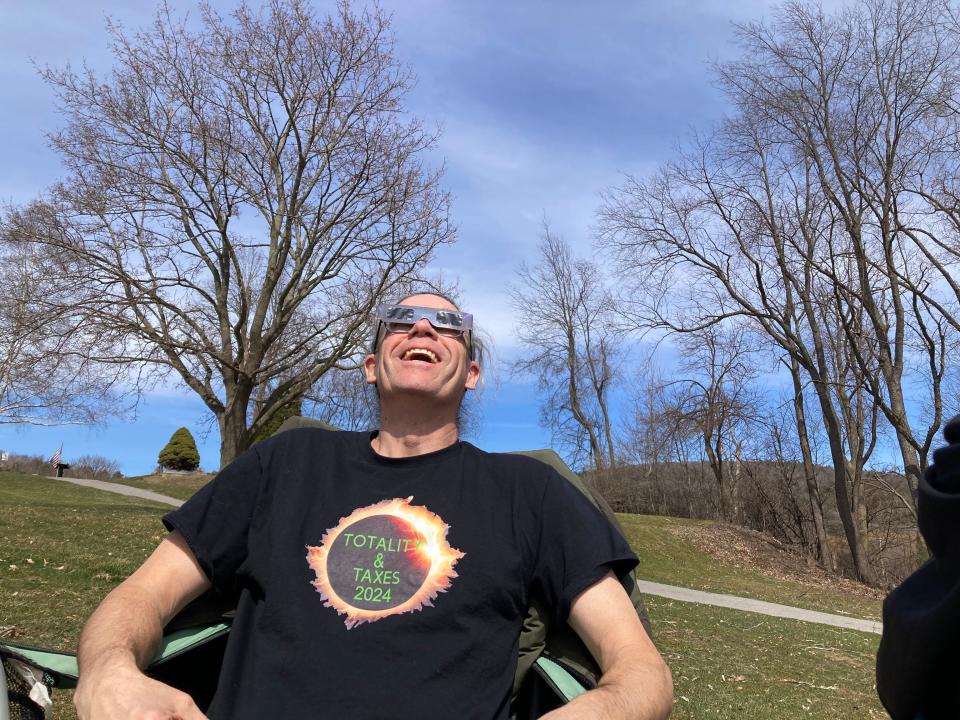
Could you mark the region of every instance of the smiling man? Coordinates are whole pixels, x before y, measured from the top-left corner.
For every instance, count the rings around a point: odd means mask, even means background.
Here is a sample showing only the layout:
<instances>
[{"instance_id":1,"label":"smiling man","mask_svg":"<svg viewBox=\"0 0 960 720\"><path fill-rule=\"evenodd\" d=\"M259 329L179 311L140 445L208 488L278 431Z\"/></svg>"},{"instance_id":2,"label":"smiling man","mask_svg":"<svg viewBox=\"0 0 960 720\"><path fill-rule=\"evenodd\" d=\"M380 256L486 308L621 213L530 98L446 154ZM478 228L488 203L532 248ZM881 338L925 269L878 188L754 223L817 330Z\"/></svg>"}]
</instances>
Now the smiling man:
<instances>
[{"instance_id":1,"label":"smiling man","mask_svg":"<svg viewBox=\"0 0 960 720\"><path fill-rule=\"evenodd\" d=\"M459 409L466 391L475 389L480 377L480 365L474 358L471 315L459 312L449 300L435 295L413 295L397 305L379 307L374 352L365 358L364 369L368 383L377 385L380 402L380 431L372 440L374 449L384 455L396 457L426 453L446 447L457 441Z\"/></svg>"},{"instance_id":2,"label":"smiling man","mask_svg":"<svg viewBox=\"0 0 960 720\"><path fill-rule=\"evenodd\" d=\"M507 718L521 623L532 596L541 599L557 621L566 621L579 633L604 672L599 686L548 716L552 718L664 718L672 704L671 675L644 630L617 578L637 563L625 541L584 497L547 465L523 456L485 453L458 438L457 415L465 393L476 387L481 373L469 315L438 295L415 295L379 309L373 351L364 361L364 373L380 397L380 429L374 433L341 433L309 428L288 431L251 448L165 521L171 532L144 565L109 595L84 628L79 653L81 676L75 699L81 718L203 718L188 696L145 677L138 669L147 664L165 623L192 598L212 587L216 593L239 594L239 603L210 718Z\"/></svg>"}]
</instances>

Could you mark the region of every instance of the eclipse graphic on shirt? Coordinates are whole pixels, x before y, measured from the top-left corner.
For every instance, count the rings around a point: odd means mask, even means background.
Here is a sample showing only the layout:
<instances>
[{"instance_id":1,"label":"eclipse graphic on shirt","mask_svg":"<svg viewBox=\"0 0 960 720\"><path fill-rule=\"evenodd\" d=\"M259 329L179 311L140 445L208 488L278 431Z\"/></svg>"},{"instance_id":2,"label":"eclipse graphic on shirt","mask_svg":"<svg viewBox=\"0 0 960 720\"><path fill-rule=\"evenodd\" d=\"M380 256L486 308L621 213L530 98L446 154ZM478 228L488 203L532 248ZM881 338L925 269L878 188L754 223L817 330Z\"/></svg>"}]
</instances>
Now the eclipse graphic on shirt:
<instances>
[{"instance_id":1,"label":"eclipse graphic on shirt","mask_svg":"<svg viewBox=\"0 0 960 720\"><path fill-rule=\"evenodd\" d=\"M307 562L317 576L312 584L321 595L325 607L331 607L345 617L345 625L349 629L366 622L374 622L388 616L422 610L423 606L432 606L438 594L447 590L458 575L453 568L464 553L450 546L446 538L449 526L424 506L411 506L412 496L405 499L394 498L355 510L323 535L320 546L307 546Z\"/></svg>"}]
</instances>

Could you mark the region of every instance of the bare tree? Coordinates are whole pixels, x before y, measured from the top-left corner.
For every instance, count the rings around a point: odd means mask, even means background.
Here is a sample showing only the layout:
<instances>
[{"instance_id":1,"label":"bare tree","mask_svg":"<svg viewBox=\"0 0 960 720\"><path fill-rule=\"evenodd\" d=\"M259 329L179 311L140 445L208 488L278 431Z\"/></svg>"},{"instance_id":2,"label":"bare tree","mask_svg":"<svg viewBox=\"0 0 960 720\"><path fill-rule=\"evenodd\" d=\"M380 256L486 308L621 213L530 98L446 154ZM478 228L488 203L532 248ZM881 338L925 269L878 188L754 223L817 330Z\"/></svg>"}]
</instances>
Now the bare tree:
<instances>
[{"instance_id":1,"label":"bare tree","mask_svg":"<svg viewBox=\"0 0 960 720\"><path fill-rule=\"evenodd\" d=\"M544 424L552 430L555 442L568 450L575 461L582 460L585 454L596 469L617 465L609 400L611 386L616 376L618 335L611 298L596 267L592 263L574 259L569 244L552 232L545 221L536 265L522 265L510 293L518 319L517 337L526 352L514 367L536 377L544 397L540 410Z\"/></svg>"},{"instance_id":2,"label":"bare tree","mask_svg":"<svg viewBox=\"0 0 960 720\"><path fill-rule=\"evenodd\" d=\"M715 134L648 182L630 180L602 209L603 238L632 277L646 279L641 324L688 333L732 317L745 317L787 354L797 393L810 382L830 447L837 505L859 578L876 582L867 545L868 521L863 492L863 468L876 443L875 410L880 410L894 432L904 467L914 489L940 418L940 388L952 311L924 272L926 254L912 245L906 225L917 228L921 218L911 185L944 142L941 119L957 88L957 35L949 6L938 0L915 2L869 0L830 17L813 5L787 3L770 25L750 24L739 29L745 59L719 67L721 80L738 113ZM922 433L915 432L904 398L911 355L930 389L934 412ZM800 436L805 421L797 415Z\"/></svg>"},{"instance_id":3,"label":"bare tree","mask_svg":"<svg viewBox=\"0 0 960 720\"><path fill-rule=\"evenodd\" d=\"M331 17L318 17L304 0L273 0L261 13L242 6L227 19L202 5L200 30L191 30L164 5L150 30L131 35L111 25L115 63L111 77L101 81L91 71L45 70L42 77L57 91L67 125L50 139L71 172L43 198L8 215L2 230L9 240L54 249L64 283L58 299L87 331L83 352L93 361L145 367L157 376L174 376L199 395L218 421L223 465L247 446L275 412L302 398L325 372L356 353L365 340L366 317L382 295L418 274L438 244L452 240L447 195L439 188L440 172L425 169L422 158L435 136L404 114L403 101L412 77L394 58L387 18L377 9L355 13L344 2Z\"/></svg>"},{"instance_id":4,"label":"bare tree","mask_svg":"<svg viewBox=\"0 0 960 720\"><path fill-rule=\"evenodd\" d=\"M681 354L675 374L681 376L669 383L675 421L692 423L698 430L706 460L715 484L718 516L726 521L737 522L741 516L740 499L741 471L745 445L759 413L759 399L753 389L758 374L754 356L757 351L744 327L714 325L678 337Z\"/></svg>"},{"instance_id":5,"label":"bare tree","mask_svg":"<svg viewBox=\"0 0 960 720\"><path fill-rule=\"evenodd\" d=\"M805 380L795 354L791 354L781 360L789 369L792 393L791 402L793 414L795 435L802 465L807 500L814 532L816 559L824 567L832 571L836 569L836 561L830 545L823 509L824 499L818 482L815 461L807 419L808 413L804 395L804 386ZM775 460L782 465L786 457L783 449L789 445L784 439L786 432L775 428L773 446Z\"/></svg>"},{"instance_id":6,"label":"bare tree","mask_svg":"<svg viewBox=\"0 0 960 720\"><path fill-rule=\"evenodd\" d=\"M944 165L929 162L932 156L944 160L951 136L942 118L956 115L955 98L960 82L960 48L954 11L944 0L866 0L852 9L829 17L819 6L796 3L786 5L773 25L749 24L739 28L746 59L720 68L722 82L735 103L762 123L777 127L778 139L809 163L818 191L835 215L837 232L830 244L832 252L821 259L809 258L846 296L845 301L862 309L877 350L868 357L858 354L857 326L849 328L851 350L864 378L872 377L871 367L879 367L881 382L865 386L895 432L903 465L914 492L942 416L937 412L919 433L908 415L904 378L911 332L911 296L921 293L957 328L955 309L950 309L927 280L925 266L932 262L945 278L955 272L957 257L934 224L922 220L932 213L916 199L933 200L937 212L944 212ZM938 168L938 192L925 191L924 170ZM940 345L923 337L923 350L937 366ZM939 397L939 382L934 374L932 391ZM840 276L835 272L840 257Z\"/></svg>"},{"instance_id":7,"label":"bare tree","mask_svg":"<svg viewBox=\"0 0 960 720\"><path fill-rule=\"evenodd\" d=\"M812 177L803 164L776 155L777 146L748 118L730 122L718 135L647 183L633 180L609 198L601 212L601 233L606 246L617 254L624 274L645 281L644 287L630 289L640 301L638 323L682 333L694 332L734 317L748 319L759 331L793 358L811 380L826 428L834 467L836 500L859 578L871 582L875 580L866 550L865 529L851 506L842 422L834 393L836 383L821 320L822 287L827 283L807 259L822 251L823 237L830 231L831 217L810 181Z\"/></svg>"},{"instance_id":8,"label":"bare tree","mask_svg":"<svg viewBox=\"0 0 960 720\"><path fill-rule=\"evenodd\" d=\"M49 264L29 247L11 247L0 253L0 424L32 424L39 425L95 423L106 415L121 410L118 396L112 389L117 378L116 374L104 373L71 350L70 340L77 335L77 328L54 307L50 307L48 299L56 290L58 277L49 273Z\"/></svg>"},{"instance_id":9,"label":"bare tree","mask_svg":"<svg viewBox=\"0 0 960 720\"><path fill-rule=\"evenodd\" d=\"M670 459L671 433L674 427L661 421L664 404L664 388L667 383L660 372L655 369L653 352L641 362L633 374L634 381L628 407L619 425L618 447L623 460L642 467L645 479L655 477L658 465Z\"/></svg>"},{"instance_id":10,"label":"bare tree","mask_svg":"<svg viewBox=\"0 0 960 720\"><path fill-rule=\"evenodd\" d=\"M375 388L366 383L365 377L359 367L342 370L335 370L326 374L314 388L309 398L311 402L311 415L327 423L344 430L366 431L375 429L379 424L379 402Z\"/></svg>"},{"instance_id":11,"label":"bare tree","mask_svg":"<svg viewBox=\"0 0 960 720\"><path fill-rule=\"evenodd\" d=\"M781 407L767 418L768 428L764 438L767 445L763 451L768 460L764 462L744 463L744 475L752 481L753 501L747 511L749 525L764 532L770 533L789 546L798 547L810 561L818 561L831 570L835 569L829 547L824 538L826 551L820 545L823 520L823 497L820 492L810 493L807 472L814 472L814 484L817 480L815 467L808 468L798 455L799 448L794 430L793 408ZM818 511L821 525L815 524ZM814 508L811 499L817 500Z\"/></svg>"},{"instance_id":12,"label":"bare tree","mask_svg":"<svg viewBox=\"0 0 960 720\"><path fill-rule=\"evenodd\" d=\"M117 461L98 455L83 455L71 462L71 466L67 476L74 477L106 480L121 477L120 466Z\"/></svg>"}]
</instances>

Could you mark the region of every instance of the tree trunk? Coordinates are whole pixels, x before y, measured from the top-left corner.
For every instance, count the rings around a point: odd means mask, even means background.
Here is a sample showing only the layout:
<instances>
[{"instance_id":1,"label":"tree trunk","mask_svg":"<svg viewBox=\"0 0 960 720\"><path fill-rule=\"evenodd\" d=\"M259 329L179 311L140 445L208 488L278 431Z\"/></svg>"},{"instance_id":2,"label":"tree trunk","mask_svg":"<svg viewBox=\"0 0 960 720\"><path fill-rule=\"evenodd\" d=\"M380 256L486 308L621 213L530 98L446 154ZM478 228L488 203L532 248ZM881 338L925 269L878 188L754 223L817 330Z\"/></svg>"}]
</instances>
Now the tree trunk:
<instances>
[{"instance_id":1,"label":"tree trunk","mask_svg":"<svg viewBox=\"0 0 960 720\"><path fill-rule=\"evenodd\" d=\"M828 437L834 471L834 486L837 505L841 521L854 564L854 570L858 580L876 586L877 577L870 563L864 541L865 529L861 528L852 506L847 481L847 460L843 448L840 424L833 407L829 388L821 380L815 379L814 383L820 403Z\"/></svg>"},{"instance_id":2,"label":"tree trunk","mask_svg":"<svg viewBox=\"0 0 960 720\"><path fill-rule=\"evenodd\" d=\"M718 494L718 505L719 519L726 521L731 521L725 488L724 475L724 461L718 437L716 448L712 443L712 430L706 428L703 435L705 452L708 459L708 463L716 485Z\"/></svg>"},{"instance_id":3,"label":"tree trunk","mask_svg":"<svg viewBox=\"0 0 960 720\"><path fill-rule=\"evenodd\" d=\"M595 470L599 471L603 469L604 457L596 432L594 425L582 410L577 384L578 372L577 349L573 326L569 325L565 328L566 338L568 396L571 414L576 421L588 435L591 456Z\"/></svg>"},{"instance_id":4,"label":"tree trunk","mask_svg":"<svg viewBox=\"0 0 960 720\"><path fill-rule=\"evenodd\" d=\"M742 447L744 443L737 441L735 445L733 463L733 467L728 485L729 493L729 505L732 521L739 525L743 524L741 516L740 487L743 467Z\"/></svg>"},{"instance_id":5,"label":"tree trunk","mask_svg":"<svg viewBox=\"0 0 960 720\"><path fill-rule=\"evenodd\" d=\"M253 388L235 385L227 388L227 402L223 410L218 416L218 423L221 437L220 454L220 470L230 463L241 453L249 447L251 439L247 426L247 418L249 399Z\"/></svg>"},{"instance_id":6,"label":"tree trunk","mask_svg":"<svg viewBox=\"0 0 960 720\"><path fill-rule=\"evenodd\" d=\"M915 447L910 441L912 437L912 430L907 419L904 399L901 385L899 381L894 385L889 385L890 409L895 421L891 423L894 427L906 477L911 491L911 498L916 499L918 491L920 477L924 468L921 466L921 462Z\"/></svg>"},{"instance_id":7,"label":"tree trunk","mask_svg":"<svg viewBox=\"0 0 960 720\"><path fill-rule=\"evenodd\" d=\"M603 422L603 428L605 439L607 446L609 467L612 469L617 466L616 459L614 441L613 443L612 423L609 415L605 393L604 391L598 391L597 394L598 403L602 412Z\"/></svg>"},{"instance_id":8,"label":"tree trunk","mask_svg":"<svg viewBox=\"0 0 960 720\"><path fill-rule=\"evenodd\" d=\"M836 568L835 559L831 550L823 516L823 503L818 483L806 424L799 364L792 357L790 367L794 390L794 411L807 491L815 532L817 560L826 568L833 572Z\"/></svg>"}]
</instances>

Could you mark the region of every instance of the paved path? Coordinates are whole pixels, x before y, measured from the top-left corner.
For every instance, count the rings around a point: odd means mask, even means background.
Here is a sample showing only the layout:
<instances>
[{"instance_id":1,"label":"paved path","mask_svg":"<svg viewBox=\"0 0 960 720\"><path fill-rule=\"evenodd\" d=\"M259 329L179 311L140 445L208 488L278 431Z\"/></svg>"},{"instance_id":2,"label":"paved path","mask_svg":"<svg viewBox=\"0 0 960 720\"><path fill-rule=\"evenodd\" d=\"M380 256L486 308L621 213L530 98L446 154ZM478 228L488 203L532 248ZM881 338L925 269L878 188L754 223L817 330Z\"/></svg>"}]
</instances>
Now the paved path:
<instances>
[{"instance_id":1,"label":"paved path","mask_svg":"<svg viewBox=\"0 0 960 720\"><path fill-rule=\"evenodd\" d=\"M96 480L64 477L59 478L47 476L50 480L60 480L74 484L124 495L142 498L180 508L184 501L179 499L151 491L123 484Z\"/></svg>"},{"instance_id":2,"label":"paved path","mask_svg":"<svg viewBox=\"0 0 960 720\"><path fill-rule=\"evenodd\" d=\"M789 619L793 619L878 634L882 632L882 625L879 621L867 620L832 614L752 599L689 589L641 580L637 580L641 592L676 600L727 608ZM73 478L49 478L61 480L79 485L155 501L177 507L183 504L182 500L150 491L122 484L93 480Z\"/></svg>"},{"instance_id":3,"label":"paved path","mask_svg":"<svg viewBox=\"0 0 960 720\"><path fill-rule=\"evenodd\" d=\"M822 624L879 634L883 631L881 621L867 620L798 608L791 606L735 596L688 589L638 579L637 584L642 592L677 600L728 608L772 616Z\"/></svg>"}]
</instances>

